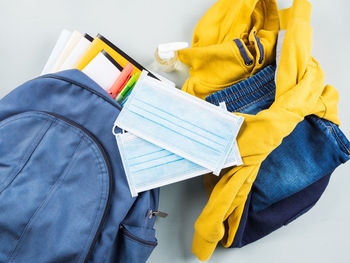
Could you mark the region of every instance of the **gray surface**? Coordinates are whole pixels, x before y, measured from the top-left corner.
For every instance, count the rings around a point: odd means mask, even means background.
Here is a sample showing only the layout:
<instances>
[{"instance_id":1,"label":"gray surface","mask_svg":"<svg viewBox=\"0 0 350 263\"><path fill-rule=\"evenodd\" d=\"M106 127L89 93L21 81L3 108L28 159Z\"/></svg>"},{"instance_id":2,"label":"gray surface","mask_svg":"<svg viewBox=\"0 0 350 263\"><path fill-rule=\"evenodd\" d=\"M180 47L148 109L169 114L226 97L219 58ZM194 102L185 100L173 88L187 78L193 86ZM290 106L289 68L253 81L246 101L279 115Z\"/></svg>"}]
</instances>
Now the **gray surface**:
<instances>
[{"instance_id":1,"label":"gray surface","mask_svg":"<svg viewBox=\"0 0 350 263\"><path fill-rule=\"evenodd\" d=\"M193 29L196 23L205 12L215 1L211 0L150 0L146 1L136 0L132 1L110 0L90 1L84 0L36 1L14 0L10 1L0 0L0 27L1 31L0 54L0 98L23 82L34 77L41 71L62 28L74 29L94 35L99 32L117 44L145 66L152 62L155 48L158 43L182 40L191 41ZM324 195L315 207L308 213L292 223L261 240L241 249L228 250L218 247L209 262L286 262L350 263L349 243L350 231L350 211L349 206L350 162L336 170ZM314 37L313 54L320 63L326 73L326 82L334 85L339 90L340 96L339 115L342 122L341 128L350 138L350 93L348 77L350 70L350 54L349 50L350 34L350 1L337 1L313 0L312 25L314 29ZM191 252L193 225L199 215L207 200L200 177L161 188L160 209L169 213L168 219L157 219L156 226L159 243L148 262L199 262ZM292 4L290 0L278 0L279 7L284 8ZM127 23L130 28L124 28Z\"/></svg>"}]
</instances>

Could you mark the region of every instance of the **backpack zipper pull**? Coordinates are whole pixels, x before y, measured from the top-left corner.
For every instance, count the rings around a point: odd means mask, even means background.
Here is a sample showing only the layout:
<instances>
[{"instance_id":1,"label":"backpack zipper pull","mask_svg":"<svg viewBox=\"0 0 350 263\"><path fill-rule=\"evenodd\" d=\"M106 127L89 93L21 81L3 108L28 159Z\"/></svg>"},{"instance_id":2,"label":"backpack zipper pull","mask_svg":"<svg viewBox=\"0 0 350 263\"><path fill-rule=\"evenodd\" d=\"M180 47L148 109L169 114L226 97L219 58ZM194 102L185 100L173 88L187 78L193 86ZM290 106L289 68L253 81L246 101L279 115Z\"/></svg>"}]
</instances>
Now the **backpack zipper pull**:
<instances>
[{"instance_id":1,"label":"backpack zipper pull","mask_svg":"<svg viewBox=\"0 0 350 263\"><path fill-rule=\"evenodd\" d=\"M156 211L150 210L149 213L149 219L150 219L154 216L158 216L162 218L166 218L168 215L167 213L160 211Z\"/></svg>"}]
</instances>

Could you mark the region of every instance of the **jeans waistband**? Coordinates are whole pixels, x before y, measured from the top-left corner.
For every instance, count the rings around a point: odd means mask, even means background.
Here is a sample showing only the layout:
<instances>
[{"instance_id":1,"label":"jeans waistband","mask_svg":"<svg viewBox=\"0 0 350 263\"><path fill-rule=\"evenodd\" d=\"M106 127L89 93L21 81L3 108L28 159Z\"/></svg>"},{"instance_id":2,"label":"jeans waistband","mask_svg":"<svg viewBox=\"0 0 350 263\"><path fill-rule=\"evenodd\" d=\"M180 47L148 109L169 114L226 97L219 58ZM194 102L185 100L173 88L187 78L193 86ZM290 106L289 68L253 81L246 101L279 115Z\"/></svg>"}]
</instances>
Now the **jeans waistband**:
<instances>
[{"instance_id":1,"label":"jeans waistband","mask_svg":"<svg viewBox=\"0 0 350 263\"><path fill-rule=\"evenodd\" d=\"M225 89L212 94L206 97L206 101L207 101L218 106L220 102L225 102L227 107L229 111L239 111L244 108L269 96L275 94L275 85L274 80L276 67L275 65L271 65L266 67L259 72L253 76L247 79L233 85Z\"/></svg>"}]
</instances>

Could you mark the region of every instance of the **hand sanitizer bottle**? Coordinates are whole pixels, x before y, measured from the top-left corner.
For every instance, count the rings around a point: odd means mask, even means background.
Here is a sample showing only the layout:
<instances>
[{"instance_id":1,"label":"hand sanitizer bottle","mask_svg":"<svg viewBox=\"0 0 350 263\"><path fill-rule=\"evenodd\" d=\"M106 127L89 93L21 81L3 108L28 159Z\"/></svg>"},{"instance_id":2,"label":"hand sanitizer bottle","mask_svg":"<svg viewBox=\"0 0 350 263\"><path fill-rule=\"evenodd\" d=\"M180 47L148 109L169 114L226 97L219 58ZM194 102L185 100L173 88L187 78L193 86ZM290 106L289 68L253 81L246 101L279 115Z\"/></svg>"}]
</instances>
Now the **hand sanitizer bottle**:
<instances>
[{"instance_id":1,"label":"hand sanitizer bottle","mask_svg":"<svg viewBox=\"0 0 350 263\"><path fill-rule=\"evenodd\" d=\"M188 43L186 42L171 42L173 43L160 44L156 50L155 55L155 59L157 63L157 65L160 71L167 72L171 72L175 70L176 69L176 65L178 61L178 50L183 49L188 47Z\"/></svg>"}]
</instances>

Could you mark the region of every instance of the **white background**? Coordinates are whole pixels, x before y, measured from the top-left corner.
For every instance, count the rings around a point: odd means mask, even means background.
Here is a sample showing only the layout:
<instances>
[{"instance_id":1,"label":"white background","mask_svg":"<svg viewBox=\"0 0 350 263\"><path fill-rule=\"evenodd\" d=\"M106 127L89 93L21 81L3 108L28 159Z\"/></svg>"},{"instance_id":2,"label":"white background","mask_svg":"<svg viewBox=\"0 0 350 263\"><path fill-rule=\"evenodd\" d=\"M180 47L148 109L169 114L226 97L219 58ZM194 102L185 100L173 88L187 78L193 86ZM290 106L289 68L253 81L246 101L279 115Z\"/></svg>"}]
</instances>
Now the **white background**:
<instances>
[{"instance_id":1,"label":"white background","mask_svg":"<svg viewBox=\"0 0 350 263\"><path fill-rule=\"evenodd\" d=\"M58 0L54 1L42 0L31 1L25 0L0 1L0 98L20 84L39 75L62 28L86 32L93 36L99 32L120 47L145 66L152 63L155 48L160 43L174 41L191 41L193 29L200 18L215 1L211 0L101 0L97 1L77 0ZM315 207L308 213L287 226L252 244L240 249L225 249L218 246L209 262L234 262L241 263L250 262L269 263L280 262L287 263L291 262L350 263L350 162L340 167L334 172L327 190ZM340 94L339 115L342 122L341 127L345 134L350 138L350 51L350 1L332 0L313 0L312 26L314 30L313 43L313 55L320 63L326 74L326 82L332 84L338 89ZM199 262L191 252L193 225L205 204L207 199L200 177L190 180L161 188L160 201L160 210L168 212L169 216L165 219L157 219L156 224L158 243L148 262ZM289 7L293 1L287 0L278 0L279 9ZM176 79L176 75L169 76L180 84L182 80Z\"/></svg>"}]
</instances>

